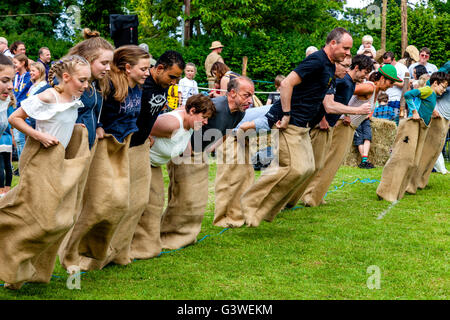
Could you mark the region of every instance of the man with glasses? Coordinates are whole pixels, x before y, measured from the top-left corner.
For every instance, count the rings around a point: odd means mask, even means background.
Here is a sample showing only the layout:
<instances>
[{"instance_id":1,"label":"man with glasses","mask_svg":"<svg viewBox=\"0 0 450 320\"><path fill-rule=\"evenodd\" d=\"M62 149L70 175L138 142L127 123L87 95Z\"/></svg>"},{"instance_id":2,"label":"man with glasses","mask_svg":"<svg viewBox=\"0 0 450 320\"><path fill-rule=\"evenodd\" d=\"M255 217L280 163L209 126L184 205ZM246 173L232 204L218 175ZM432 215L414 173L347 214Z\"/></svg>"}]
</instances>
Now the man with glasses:
<instances>
[{"instance_id":1,"label":"man with glasses","mask_svg":"<svg viewBox=\"0 0 450 320\"><path fill-rule=\"evenodd\" d=\"M426 47L422 47L419 53L419 62L413 63L415 64L410 65L409 70L410 75L414 74L413 73L414 67L420 64L421 65L425 66L426 70L431 77L431 74L438 71L437 67L433 64L428 62L429 59L431 54L430 49Z\"/></svg>"},{"instance_id":2,"label":"man with glasses","mask_svg":"<svg viewBox=\"0 0 450 320\"><path fill-rule=\"evenodd\" d=\"M398 126L399 120L400 101L402 96L403 82L394 82L394 86L385 91L389 98L388 103L388 108L392 108L393 113L393 122L394 120ZM402 80L404 79L406 72L409 72L408 68L403 64L395 60L394 53L390 51L384 53L382 57L384 64L390 64L395 67L397 73L397 77ZM410 77L412 77L412 73L410 73Z\"/></svg>"},{"instance_id":3,"label":"man with glasses","mask_svg":"<svg viewBox=\"0 0 450 320\"><path fill-rule=\"evenodd\" d=\"M208 176L209 166L205 159L210 146L216 147L232 134L233 130L243 118L245 112L253 102L254 84L249 78L242 76L230 80L227 89L227 95L218 97L212 99L216 109L216 113L201 130L195 131L191 139L191 146L192 150L187 157L177 158L168 163L168 171L170 179L168 200L168 204L161 220L161 239L162 247L168 249L177 249L195 242L200 231L205 209L208 201ZM233 180L236 175L232 177L226 175L227 179L219 181L225 188L216 188L215 200L221 199L226 202L235 200L239 202L239 198L230 194L234 191L238 192L237 184L242 182Z\"/></svg>"},{"instance_id":4,"label":"man with glasses","mask_svg":"<svg viewBox=\"0 0 450 320\"><path fill-rule=\"evenodd\" d=\"M168 88L173 84L178 83L185 67L185 63L180 53L168 50L162 54L157 61L155 66L150 69L150 75L146 80L143 86L141 109L136 123L140 131L135 132L131 138L130 147L131 147L143 144L149 137L153 125L161 111L166 107Z\"/></svg>"}]
</instances>

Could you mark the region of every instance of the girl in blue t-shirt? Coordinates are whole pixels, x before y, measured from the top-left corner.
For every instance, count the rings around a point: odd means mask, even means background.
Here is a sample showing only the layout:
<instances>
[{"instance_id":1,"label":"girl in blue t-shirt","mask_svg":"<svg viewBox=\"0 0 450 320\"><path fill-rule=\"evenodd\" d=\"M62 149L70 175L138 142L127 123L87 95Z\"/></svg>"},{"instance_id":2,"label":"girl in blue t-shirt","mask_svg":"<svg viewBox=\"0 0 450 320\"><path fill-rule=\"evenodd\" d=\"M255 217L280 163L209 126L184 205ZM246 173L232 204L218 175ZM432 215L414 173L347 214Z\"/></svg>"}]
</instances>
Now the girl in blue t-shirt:
<instances>
[{"instance_id":1,"label":"girl in blue t-shirt","mask_svg":"<svg viewBox=\"0 0 450 320\"><path fill-rule=\"evenodd\" d=\"M114 52L113 62L110 73L110 91L104 101L97 132L99 138L103 138L104 133L112 134L119 142L123 142L128 135L139 130L136 123L140 111L142 92L141 86L149 75L150 61L150 56L146 51L138 46L130 45L121 47Z\"/></svg>"}]
</instances>

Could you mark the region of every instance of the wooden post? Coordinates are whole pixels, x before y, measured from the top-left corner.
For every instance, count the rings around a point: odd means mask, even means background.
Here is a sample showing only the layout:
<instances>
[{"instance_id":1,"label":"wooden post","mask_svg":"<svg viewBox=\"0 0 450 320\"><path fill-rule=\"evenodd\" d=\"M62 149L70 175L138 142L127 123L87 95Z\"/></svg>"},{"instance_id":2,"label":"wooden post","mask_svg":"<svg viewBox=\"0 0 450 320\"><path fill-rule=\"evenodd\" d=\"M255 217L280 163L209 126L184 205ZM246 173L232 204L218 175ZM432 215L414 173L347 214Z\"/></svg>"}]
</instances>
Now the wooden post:
<instances>
[{"instance_id":1,"label":"wooden post","mask_svg":"<svg viewBox=\"0 0 450 320\"><path fill-rule=\"evenodd\" d=\"M247 66L248 58L249 57L245 56L243 58L242 73L240 73L244 76L248 75L247 74Z\"/></svg>"},{"instance_id":2,"label":"wooden post","mask_svg":"<svg viewBox=\"0 0 450 320\"><path fill-rule=\"evenodd\" d=\"M403 86L401 96L400 104L399 119L405 117L405 110L406 102L404 96L404 95L409 89L409 84L410 76L409 72L405 72L405 75L403 81Z\"/></svg>"},{"instance_id":3,"label":"wooden post","mask_svg":"<svg viewBox=\"0 0 450 320\"><path fill-rule=\"evenodd\" d=\"M186 18L184 25L184 44L185 44L190 40L191 34L190 19ZM185 12L184 12L187 17L191 16L190 15L191 1L189 0L184 0L185 8Z\"/></svg>"},{"instance_id":4,"label":"wooden post","mask_svg":"<svg viewBox=\"0 0 450 320\"><path fill-rule=\"evenodd\" d=\"M401 28L402 32L401 39L401 56L403 56L407 46L408 46L408 38L407 19L407 0L401 0Z\"/></svg>"},{"instance_id":5,"label":"wooden post","mask_svg":"<svg viewBox=\"0 0 450 320\"><path fill-rule=\"evenodd\" d=\"M386 51L386 24L387 6L387 0L383 0L382 8L382 12L381 31L381 49L385 51Z\"/></svg>"}]
</instances>

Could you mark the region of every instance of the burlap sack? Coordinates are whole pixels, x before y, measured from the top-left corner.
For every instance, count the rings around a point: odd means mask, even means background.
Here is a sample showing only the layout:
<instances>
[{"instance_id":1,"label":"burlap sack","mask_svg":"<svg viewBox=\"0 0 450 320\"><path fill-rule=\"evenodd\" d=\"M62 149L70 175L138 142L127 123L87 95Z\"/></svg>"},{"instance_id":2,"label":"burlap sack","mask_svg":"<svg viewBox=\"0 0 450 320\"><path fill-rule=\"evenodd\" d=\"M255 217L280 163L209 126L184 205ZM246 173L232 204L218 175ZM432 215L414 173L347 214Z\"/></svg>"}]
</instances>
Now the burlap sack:
<instances>
[{"instance_id":1,"label":"burlap sack","mask_svg":"<svg viewBox=\"0 0 450 320\"><path fill-rule=\"evenodd\" d=\"M306 180L302 184L295 192L291 198L288 202L286 206L287 208L291 208L297 205L308 185L312 180L316 173L323 168L326 156L328 151L330 147L331 142L333 133L333 126L327 130L320 130L318 126L310 131L311 142L313 150L314 155L315 167L314 173Z\"/></svg>"},{"instance_id":2,"label":"burlap sack","mask_svg":"<svg viewBox=\"0 0 450 320\"><path fill-rule=\"evenodd\" d=\"M71 140L65 151L61 144L46 149L37 141L29 136L19 162L19 168L21 175L19 184L0 200L0 279L11 284L17 284L17 289L24 282L49 282L53 271L59 245L66 234L74 224L80 208L81 200L86 179L90 155L87 130L79 126L75 126Z\"/></svg>"},{"instance_id":3,"label":"burlap sack","mask_svg":"<svg viewBox=\"0 0 450 320\"><path fill-rule=\"evenodd\" d=\"M240 199L243 193L253 184L254 178L254 171L253 167L250 163L249 154L249 147L248 142L243 139L238 141L237 137L233 136L229 136L223 144L216 150L216 158L224 161L217 161L217 166L215 184L215 212L213 225L221 227L241 227L244 223L244 217L242 213Z\"/></svg>"},{"instance_id":4,"label":"burlap sack","mask_svg":"<svg viewBox=\"0 0 450 320\"><path fill-rule=\"evenodd\" d=\"M119 143L112 135L106 133L105 138L98 141L96 149L91 161L88 177L83 197L83 207L76 223L65 241L65 246L60 248L59 253L61 265L66 269L71 266L78 266L83 270L90 270L101 269L112 253L111 241L118 227L121 220L127 213L129 209L130 172L129 167L129 145L131 134L126 138L123 143Z\"/></svg>"},{"instance_id":5,"label":"burlap sack","mask_svg":"<svg viewBox=\"0 0 450 320\"><path fill-rule=\"evenodd\" d=\"M151 167L151 182L150 191L147 204L136 228L131 245L131 255L133 259L148 259L159 255L162 249L160 234L161 217L163 212L164 204L164 181L161 167Z\"/></svg>"},{"instance_id":6,"label":"burlap sack","mask_svg":"<svg viewBox=\"0 0 450 320\"><path fill-rule=\"evenodd\" d=\"M419 162L428 128L422 119L418 121L411 118L407 119L402 119L399 124L391 156L383 169L381 180L376 192L378 197L391 202L399 200L403 197L409 182L412 177L418 169Z\"/></svg>"},{"instance_id":7,"label":"burlap sack","mask_svg":"<svg viewBox=\"0 0 450 320\"><path fill-rule=\"evenodd\" d=\"M301 201L307 206L315 207L321 204L339 168L343 162L352 144L355 128L352 124L348 126L343 124L343 120L338 120L333 130L330 148L328 151L322 168L312 176L303 194Z\"/></svg>"},{"instance_id":8,"label":"burlap sack","mask_svg":"<svg viewBox=\"0 0 450 320\"><path fill-rule=\"evenodd\" d=\"M207 163L175 164L171 161L167 165L170 181L168 192L168 205L163 214L161 222L161 242L163 248L172 249L177 249L196 242L197 236L201 230L201 226L208 199L208 176L209 166Z\"/></svg>"},{"instance_id":9,"label":"burlap sack","mask_svg":"<svg viewBox=\"0 0 450 320\"><path fill-rule=\"evenodd\" d=\"M245 223L249 226L257 227L263 219L270 222L272 221L281 209L283 209L295 191L314 171L314 159L309 132L309 128L301 128L290 124L287 129L279 131L279 142L278 146L271 146L275 148L274 154L278 154L278 162L273 161L270 165L257 181L245 192L241 198L241 203L242 209L245 219Z\"/></svg>"},{"instance_id":10,"label":"burlap sack","mask_svg":"<svg viewBox=\"0 0 450 320\"><path fill-rule=\"evenodd\" d=\"M408 193L415 194L417 190L417 188L422 189L426 187L433 168L444 146L447 133L449 129L449 125L450 121L443 118L432 118L426 136L419 162L418 169L412 177L406 190Z\"/></svg>"},{"instance_id":11,"label":"burlap sack","mask_svg":"<svg viewBox=\"0 0 450 320\"><path fill-rule=\"evenodd\" d=\"M125 265L131 263L134 258L131 252L131 245L135 231L140 220L147 207L150 194L151 175L150 160L150 146L148 141L144 144L139 146L133 147L129 149L129 161L130 179L129 184L130 188L129 195L129 209L121 220L113 237L111 243L111 254L104 262L105 265L111 262L116 264Z\"/></svg>"}]
</instances>

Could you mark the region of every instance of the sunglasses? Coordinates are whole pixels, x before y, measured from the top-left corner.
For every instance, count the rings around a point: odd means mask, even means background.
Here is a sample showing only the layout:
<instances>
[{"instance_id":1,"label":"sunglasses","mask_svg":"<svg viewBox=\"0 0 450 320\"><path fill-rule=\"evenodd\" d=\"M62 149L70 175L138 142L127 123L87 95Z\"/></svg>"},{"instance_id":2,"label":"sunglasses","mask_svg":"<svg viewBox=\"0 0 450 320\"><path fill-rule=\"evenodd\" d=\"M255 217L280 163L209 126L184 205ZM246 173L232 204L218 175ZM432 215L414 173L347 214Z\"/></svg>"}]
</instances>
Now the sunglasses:
<instances>
[{"instance_id":1,"label":"sunglasses","mask_svg":"<svg viewBox=\"0 0 450 320\"><path fill-rule=\"evenodd\" d=\"M181 78L181 76L179 76L169 75L169 78L173 80L177 80Z\"/></svg>"},{"instance_id":2,"label":"sunglasses","mask_svg":"<svg viewBox=\"0 0 450 320\"><path fill-rule=\"evenodd\" d=\"M425 58L430 56L427 54L420 54L420 56Z\"/></svg>"}]
</instances>

